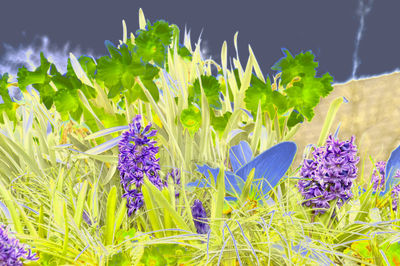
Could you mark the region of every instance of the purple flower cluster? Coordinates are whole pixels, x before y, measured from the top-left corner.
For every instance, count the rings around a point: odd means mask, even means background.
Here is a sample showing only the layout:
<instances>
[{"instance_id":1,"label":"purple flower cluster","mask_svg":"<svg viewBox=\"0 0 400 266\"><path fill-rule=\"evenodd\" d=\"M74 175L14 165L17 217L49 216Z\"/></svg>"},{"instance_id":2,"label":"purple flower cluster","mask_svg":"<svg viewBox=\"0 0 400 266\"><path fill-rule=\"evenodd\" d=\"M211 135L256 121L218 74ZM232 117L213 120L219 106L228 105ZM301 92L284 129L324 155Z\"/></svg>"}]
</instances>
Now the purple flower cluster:
<instances>
[{"instance_id":1,"label":"purple flower cluster","mask_svg":"<svg viewBox=\"0 0 400 266\"><path fill-rule=\"evenodd\" d=\"M30 249L26 250L25 249L24 245L20 244L18 239L13 238L9 236L7 228L2 224L0 226L0 266L17 265L23 265L22 261L19 260L22 259L30 260L34 261L40 259L36 255L36 253L32 253Z\"/></svg>"},{"instance_id":2,"label":"purple flower cluster","mask_svg":"<svg viewBox=\"0 0 400 266\"><path fill-rule=\"evenodd\" d=\"M175 168L171 171L172 172L167 173L166 179L163 183L164 187L168 187L168 178L170 177L175 185L179 185L181 184L180 179L180 174L179 169ZM175 189L175 197L178 198L179 196L179 190L178 192L176 186Z\"/></svg>"},{"instance_id":3,"label":"purple flower cluster","mask_svg":"<svg viewBox=\"0 0 400 266\"><path fill-rule=\"evenodd\" d=\"M207 234L210 229L209 224L204 222L201 222L206 220L207 216L206 212L201 201L196 199L192 207L192 214L195 226L198 234Z\"/></svg>"},{"instance_id":4,"label":"purple flower cluster","mask_svg":"<svg viewBox=\"0 0 400 266\"><path fill-rule=\"evenodd\" d=\"M137 115L129 126L129 130L123 133L119 145L119 154L118 169L120 172L120 180L126 193L122 196L127 198L128 216L130 216L140 208L143 206L143 195L140 189L143 184L143 179L145 175L157 188L162 189L163 185L158 172L160 168L158 161L155 157L158 152L158 147L155 147L156 142L148 139L156 135L156 130L150 131L151 124L147 125L143 130L141 124L141 115Z\"/></svg>"},{"instance_id":5,"label":"purple flower cluster","mask_svg":"<svg viewBox=\"0 0 400 266\"><path fill-rule=\"evenodd\" d=\"M385 168L387 163L385 161L381 161L377 163L376 164L376 168L377 168L379 172L379 176L376 175L376 170L374 170L372 176L371 180L373 185L373 191L375 192L379 189L383 188L385 184ZM397 202L398 196L400 193L400 183L392 188L391 193L392 200L393 206L393 211L397 211ZM397 170L396 174L392 177L395 178L400 178L400 170Z\"/></svg>"},{"instance_id":6,"label":"purple flower cluster","mask_svg":"<svg viewBox=\"0 0 400 266\"><path fill-rule=\"evenodd\" d=\"M314 160L305 159L302 166L300 174L303 179L298 182L298 189L306 200L302 206L311 206L315 208L330 209L330 201L338 199L337 204L339 208L352 196L351 189L353 182L357 175L357 169L356 165L360 157L356 157L357 149L354 143L354 136L348 141L341 142L335 139L330 135L326 142L326 146L316 148L313 154ZM315 214L323 213L327 210L315 210Z\"/></svg>"},{"instance_id":7,"label":"purple flower cluster","mask_svg":"<svg viewBox=\"0 0 400 266\"><path fill-rule=\"evenodd\" d=\"M391 196L393 200L392 203L392 207L393 211L397 211L397 203L400 192L400 184L397 185L393 187L391 192ZM396 177L400 177L400 171L397 171L396 175L398 176Z\"/></svg>"},{"instance_id":8,"label":"purple flower cluster","mask_svg":"<svg viewBox=\"0 0 400 266\"><path fill-rule=\"evenodd\" d=\"M379 189L377 188L381 189L384 186L385 182L385 172L386 162L384 161L380 161L375 164L375 165L379 172L378 176L377 173L376 169L374 169L371 180L373 185L373 191L375 192Z\"/></svg>"}]
</instances>

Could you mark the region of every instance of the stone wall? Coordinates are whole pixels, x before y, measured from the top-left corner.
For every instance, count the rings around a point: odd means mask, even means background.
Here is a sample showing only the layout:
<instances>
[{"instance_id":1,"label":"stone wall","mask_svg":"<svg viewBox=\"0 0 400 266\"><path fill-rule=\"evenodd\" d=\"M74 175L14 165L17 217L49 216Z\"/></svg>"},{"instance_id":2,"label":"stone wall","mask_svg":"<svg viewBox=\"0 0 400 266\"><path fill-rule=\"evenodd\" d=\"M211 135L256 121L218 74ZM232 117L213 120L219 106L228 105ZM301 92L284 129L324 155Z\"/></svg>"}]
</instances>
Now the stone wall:
<instances>
[{"instance_id":1,"label":"stone wall","mask_svg":"<svg viewBox=\"0 0 400 266\"><path fill-rule=\"evenodd\" d=\"M355 135L355 142L360 151L361 159L358 165L361 173L361 161L365 152L367 152L367 156L365 162L365 171L366 177L370 175L373 166L369 158L370 155L375 160L387 160L391 151L400 145L400 72L395 72L390 74L364 79L354 80L341 84L333 84L334 89L330 95L322 99L320 103L315 109L315 116L311 122L304 122L294 138L298 146L298 150L294 164L300 163L305 146L310 143L317 144L318 138L324 122L325 117L329 108L331 101L340 96L344 96L350 102L342 104L332 125L331 131L332 135L341 121L340 131L338 136L340 140L350 139L351 135Z\"/></svg>"}]
</instances>

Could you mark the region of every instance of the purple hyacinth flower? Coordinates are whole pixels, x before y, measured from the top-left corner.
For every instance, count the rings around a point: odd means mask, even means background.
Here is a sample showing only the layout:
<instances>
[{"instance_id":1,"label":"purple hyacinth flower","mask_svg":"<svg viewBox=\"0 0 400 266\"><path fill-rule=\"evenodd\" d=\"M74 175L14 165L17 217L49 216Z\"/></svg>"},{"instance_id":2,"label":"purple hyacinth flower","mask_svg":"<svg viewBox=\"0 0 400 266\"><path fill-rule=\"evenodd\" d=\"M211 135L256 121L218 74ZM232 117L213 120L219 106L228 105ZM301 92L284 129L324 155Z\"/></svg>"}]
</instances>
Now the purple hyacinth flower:
<instances>
[{"instance_id":1,"label":"purple hyacinth flower","mask_svg":"<svg viewBox=\"0 0 400 266\"><path fill-rule=\"evenodd\" d=\"M392 207L393 211L397 211L397 207L398 199L400 192L400 183L392 188L391 195L393 201L392 202ZM397 170L396 175L395 174L394 178L400 178L400 170Z\"/></svg>"},{"instance_id":2,"label":"purple hyacinth flower","mask_svg":"<svg viewBox=\"0 0 400 266\"><path fill-rule=\"evenodd\" d=\"M39 259L36 254L37 253L32 253L31 249L25 250L25 246L19 242L19 240L10 236L8 230L2 223L0 226L0 266L17 265L23 265L23 263L20 259L35 261Z\"/></svg>"},{"instance_id":3,"label":"purple hyacinth flower","mask_svg":"<svg viewBox=\"0 0 400 266\"><path fill-rule=\"evenodd\" d=\"M192 214L195 226L198 234L207 234L210 229L209 224L201 221L206 221L207 215L205 210L201 201L196 199L192 207Z\"/></svg>"},{"instance_id":4,"label":"purple hyacinth flower","mask_svg":"<svg viewBox=\"0 0 400 266\"><path fill-rule=\"evenodd\" d=\"M326 209L330 208L330 202L338 198L337 206L341 207L347 200L352 197L351 190L353 182L357 175L357 169L356 165L360 159L356 155L357 149L354 143L354 135L350 140L341 142L335 139L330 135L327 140L325 146L321 147L315 147L313 154L314 160L304 159L300 173L302 179L298 182L297 186L304 199L303 206L310 206L314 208L319 208ZM316 210L314 214L324 213L324 210Z\"/></svg>"},{"instance_id":5,"label":"purple hyacinth flower","mask_svg":"<svg viewBox=\"0 0 400 266\"><path fill-rule=\"evenodd\" d=\"M141 123L141 115L136 115L131 124L129 124L129 130L122 133L122 137L119 143L119 154L118 169L120 172L121 183L125 191L123 197L127 198L128 215L130 216L143 206L143 196L140 189L144 182L143 178L146 176L158 189L162 190L163 184L159 175L160 167L158 163L159 159L155 159L158 152L158 147L155 147L156 141L151 140L150 138L156 136L156 130L150 131L151 124L147 125L143 130Z\"/></svg>"},{"instance_id":6,"label":"purple hyacinth flower","mask_svg":"<svg viewBox=\"0 0 400 266\"><path fill-rule=\"evenodd\" d=\"M164 187L168 187L168 183L167 181L169 177L170 177L175 185L179 185L181 184L180 179L180 174L179 169L175 168L174 169L167 173L166 179L163 183ZM179 196L179 191L177 191L177 186L175 186L175 197L178 198Z\"/></svg>"},{"instance_id":7,"label":"purple hyacinth flower","mask_svg":"<svg viewBox=\"0 0 400 266\"><path fill-rule=\"evenodd\" d=\"M384 161L379 161L381 162L377 162L375 165L379 172L379 174L378 175L376 169L374 169L371 179L373 186L373 191L375 192L379 189L383 188L383 187L385 183L385 172L386 162Z\"/></svg>"}]
</instances>

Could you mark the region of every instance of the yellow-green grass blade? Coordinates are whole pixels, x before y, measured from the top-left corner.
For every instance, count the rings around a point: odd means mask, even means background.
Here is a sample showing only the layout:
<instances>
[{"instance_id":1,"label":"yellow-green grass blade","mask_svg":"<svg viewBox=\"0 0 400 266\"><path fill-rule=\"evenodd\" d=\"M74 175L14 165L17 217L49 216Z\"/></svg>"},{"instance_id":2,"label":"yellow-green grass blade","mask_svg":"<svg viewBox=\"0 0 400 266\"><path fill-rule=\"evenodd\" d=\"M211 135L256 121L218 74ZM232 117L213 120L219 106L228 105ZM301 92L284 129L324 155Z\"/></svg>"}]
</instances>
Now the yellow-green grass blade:
<instances>
[{"instance_id":1,"label":"yellow-green grass blade","mask_svg":"<svg viewBox=\"0 0 400 266\"><path fill-rule=\"evenodd\" d=\"M32 223L27 216L25 212L22 208L22 207L17 204L16 205L23 221L26 226L27 226L29 233L30 234L35 237L38 237L38 234L35 228Z\"/></svg>"},{"instance_id":2,"label":"yellow-green grass blade","mask_svg":"<svg viewBox=\"0 0 400 266\"><path fill-rule=\"evenodd\" d=\"M255 152L257 148L261 136L262 122L262 114L261 105L261 101L259 101L258 106L256 119L255 123L255 127L254 129L252 138L250 144L251 150Z\"/></svg>"},{"instance_id":3,"label":"yellow-green grass blade","mask_svg":"<svg viewBox=\"0 0 400 266\"><path fill-rule=\"evenodd\" d=\"M82 103L84 108L86 108L89 112L95 119L96 123L100 130L105 129L105 128L101 121L97 116L90 105L86 97L82 91L78 89L78 95Z\"/></svg>"},{"instance_id":4,"label":"yellow-green grass blade","mask_svg":"<svg viewBox=\"0 0 400 266\"><path fill-rule=\"evenodd\" d=\"M213 204L211 222L212 220L212 228L215 234L220 235L221 235L221 231L220 230L222 222L223 210L224 206L225 188L225 168L223 162L221 162L220 165L220 170L217 179L217 187L216 198L216 202ZM208 173L211 175L211 172Z\"/></svg>"},{"instance_id":5,"label":"yellow-green grass blade","mask_svg":"<svg viewBox=\"0 0 400 266\"><path fill-rule=\"evenodd\" d=\"M5 141L13 151L14 151L16 155L17 153L19 158L22 158L29 168L38 176L42 176L43 174L40 170L37 165L37 163L33 158L29 157L29 156L20 145L21 144L16 143L12 140L7 138L3 138Z\"/></svg>"},{"instance_id":6,"label":"yellow-green grass blade","mask_svg":"<svg viewBox=\"0 0 400 266\"><path fill-rule=\"evenodd\" d=\"M114 177L118 166L117 167L117 163L113 163L115 164L112 164L106 175L106 176L102 182L102 184L103 186L109 183L113 178Z\"/></svg>"},{"instance_id":7,"label":"yellow-green grass blade","mask_svg":"<svg viewBox=\"0 0 400 266\"><path fill-rule=\"evenodd\" d=\"M225 99L224 103L225 103L224 107L223 112L230 111L228 112L232 112L231 103L229 92L227 76L227 43L228 42L224 41L221 51L221 61L223 73L223 80L225 84L225 92L224 99Z\"/></svg>"},{"instance_id":8,"label":"yellow-green grass blade","mask_svg":"<svg viewBox=\"0 0 400 266\"><path fill-rule=\"evenodd\" d=\"M127 29L126 25L125 20L122 20L123 30L123 39L122 41L125 45L127 42Z\"/></svg>"},{"instance_id":9,"label":"yellow-green grass blade","mask_svg":"<svg viewBox=\"0 0 400 266\"><path fill-rule=\"evenodd\" d=\"M151 192L154 197L155 201L157 202L159 206L163 207L166 211L166 212L170 214L175 223L179 228L184 230L191 231L189 227L185 221L183 219L173 208L169 202L164 196L162 192L157 189L151 182L146 179L145 178L144 183L144 184L146 188L146 193L147 193Z\"/></svg>"},{"instance_id":10,"label":"yellow-green grass blade","mask_svg":"<svg viewBox=\"0 0 400 266\"><path fill-rule=\"evenodd\" d=\"M165 118L162 114L161 111L148 90L147 90L143 84L140 79L140 77L136 77L139 84L147 98L150 102L151 105L162 122L163 125L165 126L170 138L171 139L173 143L172 144L177 148L175 149L179 156L183 162L184 158L181 149L180 149L175 136L174 137L173 131L171 127L167 122Z\"/></svg>"},{"instance_id":11,"label":"yellow-green grass blade","mask_svg":"<svg viewBox=\"0 0 400 266\"><path fill-rule=\"evenodd\" d=\"M41 205L39 210L38 225L38 236L41 238L45 238L46 234L46 230L44 226L44 210L43 205Z\"/></svg>"},{"instance_id":12,"label":"yellow-green grass blade","mask_svg":"<svg viewBox=\"0 0 400 266\"><path fill-rule=\"evenodd\" d=\"M81 82L88 86L93 87L93 85L90 80L87 76L85 72L82 68L79 62L76 58L72 53L69 53L71 65L76 75Z\"/></svg>"},{"instance_id":13,"label":"yellow-green grass blade","mask_svg":"<svg viewBox=\"0 0 400 266\"><path fill-rule=\"evenodd\" d=\"M160 230L164 229L161 222L160 217L161 219L161 213L159 208L156 209L156 202L158 197L159 199L159 195L155 195L153 190L151 190L151 186L150 186L146 183L149 182L146 178L144 178L144 182L145 186L142 186L142 189L143 197L149 219L152 229L152 231L158 231L160 232L155 233L156 237L161 238L159 237L164 237L164 233L160 231L158 230Z\"/></svg>"},{"instance_id":14,"label":"yellow-green grass blade","mask_svg":"<svg viewBox=\"0 0 400 266\"><path fill-rule=\"evenodd\" d=\"M126 216L127 212L127 205L126 207L127 202L126 198L122 198L122 200L117 211L116 216L115 228L116 232L121 226L123 221Z\"/></svg>"},{"instance_id":15,"label":"yellow-green grass blade","mask_svg":"<svg viewBox=\"0 0 400 266\"><path fill-rule=\"evenodd\" d=\"M164 210L164 227L167 229L173 228L173 226L170 214L168 212L165 208ZM162 193L163 195L166 199L168 204L171 204L171 207L174 209L171 202L171 196L169 191L168 188L163 188ZM172 235L173 232L167 231L166 234L168 236Z\"/></svg>"},{"instance_id":16,"label":"yellow-green grass blade","mask_svg":"<svg viewBox=\"0 0 400 266\"><path fill-rule=\"evenodd\" d=\"M340 107L343 102L343 98L342 97L338 97L331 102L329 109L322 128L318 142L318 147L320 147L323 145L327 138L332 125L335 118L336 114Z\"/></svg>"},{"instance_id":17,"label":"yellow-green grass blade","mask_svg":"<svg viewBox=\"0 0 400 266\"><path fill-rule=\"evenodd\" d=\"M256 75L264 84L265 82L265 80L261 70L257 61L254 54L252 49L249 43L249 54L253 59L253 66L255 70Z\"/></svg>"},{"instance_id":18,"label":"yellow-green grass blade","mask_svg":"<svg viewBox=\"0 0 400 266\"><path fill-rule=\"evenodd\" d=\"M84 139L87 140L98 138L100 137L109 135L113 133L129 129L129 126L119 126L115 127L109 128L102 130L100 130L96 132L85 137Z\"/></svg>"},{"instance_id":19,"label":"yellow-green grass blade","mask_svg":"<svg viewBox=\"0 0 400 266\"><path fill-rule=\"evenodd\" d=\"M113 241L114 234L115 214L117 195L117 190L116 186L113 186L109 192L107 200L106 214L105 233L105 245L112 245Z\"/></svg>"},{"instance_id":20,"label":"yellow-green grass blade","mask_svg":"<svg viewBox=\"0 0 400 266\"><path fill-rule=\"evenodd\" d=\"M12 220L13 224L12 224L14 228L17 233L23 233L23 228L20 219L20 217L17 211L14 203L15 201L9 191L4 185L1 179L0 180L0 195L3 199L4 204L6 205L10 213Z\"/></svg>"},{"instance_id":21,"label":"yellow-green grass blade","mask_svg":"<svg viewBox=\"0 0 400 266\"><path fill-rule=\"evenodd\" d=\"M84 205L86 201L87 192L88 184L87 180L85 180L80 191L78 196L77 203L74 216L74 220L78 228L79 229L80 229L83 215L83 211Z\"/></svg>"},{"instance_id":22,"label":"yellow-green grass blade","mask_svg":"<svg viewBox=\"0 0 400 266\"><path fill-rule=\"evenodd\" d=\"M62 254L65 255L67 251L69 238L69 229L68 222L67 211L67 207L65 201L63 203L63 212L65 224L65 231L64 236L63 249Z\"/></svg>"},{"instance_id":23,"label":"yellow-green grass blade","mask_svg":"<svg viewBox=\"0 0 400 266\"><path fill-rule=\"evenodd\" d=\"M142 8L140 8L139 11L139 26L141 30L145 30L146 24L146 22L144 14Z\"/></svg>"},{"instance_id":24,"label":"yellow-green grass blade","mask_svg":"<svg viewBox=\"0 0 400 266\"><path fill-rule=\"evenodd\" d=\"M182 171L184 170L181 168L180 167L181 179L181 193L179 204L183 204L182 203L183 200L184 208L185 206L184 211L188 217L192 217L191 208L188 200L186 194L186 173ZM192 219L190 219L189 224L190 230L191 232L195 232L196 230L194 223Z\"/></svg>"},{"instance_id":25,"label":"yellow-green grass blade","mask_svg":"<svg viewBox=\"0 0 400 266\"><path fill-rule=\"evenodd\" d=\"M57 183L57 185L54 189L53 194L53 212L55 221L57 225L65 230L64 226L65 224L63 212L64 200L62 193L63 189L64 181L64 169L60 167Z\"/></svg>"},{"instance_id":26,"label":"yellow-green grass blade","mask_svg":"<svg viewBox=\"0 0 400 266\"><path fill-rule=\"evenodd\" d=\"M244 101L245 93L247 90L250 84L250 81L252 73L253 61L253 57L249 56L244 75L242 80L241 81L241 86L240 88L238 97L235 99L234 108L244 108Z\"/></svg>"},{"instance_id":27,"label":"yellow-green grass blade","mask_svg":"<svg viewBox=\"0 0 400 266\"><path fill-rule=\"evenodd\" d=\"M242 203L243 204L247 199L250 193L252 183L254 178L255 168L253 168L250 172L244 185L240 199Z\"/></svg>"}]
</instances>

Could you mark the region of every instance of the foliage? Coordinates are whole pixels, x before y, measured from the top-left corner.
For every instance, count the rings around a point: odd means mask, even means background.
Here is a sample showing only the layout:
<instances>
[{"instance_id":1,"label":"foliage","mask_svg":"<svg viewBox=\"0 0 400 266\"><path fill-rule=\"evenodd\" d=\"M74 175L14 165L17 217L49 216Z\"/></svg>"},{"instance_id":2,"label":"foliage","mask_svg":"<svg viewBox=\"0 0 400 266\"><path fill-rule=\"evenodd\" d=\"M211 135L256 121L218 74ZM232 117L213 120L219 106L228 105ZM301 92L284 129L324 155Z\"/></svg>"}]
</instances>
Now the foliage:
<instances>
[{"instance_id":1,"label":"foliage","mask_svg":"<svg viewBox=\"0 0 400 266\"><path fill-rule=\"evenodd\" d=\"M292 57L289 53L272 68L280 71L272 80L265 80L250 47L248 65L243 69L238 59L233 60L235 69L227 70L227 43L222 44L221 66L211 60L201 61L198 44L194 52L186 38L183 47L179 42L179 28L164 21L149 23L139 9L139 32L127 38L125 23L123 39L118 47L107 41L105 45L111 55L95 59L84 56L76 59L71 53L66 74L62 75L41 53L41 65L34 72L22 67L18 73L17 83L9 84L7 72L1 76L0 92L3 99L0 134L0 222L9 225L21 242L29 245L40 258L35 265L144 265L153 263L172 265L216 264L223 265L311 265L364 263L370 264L397 264L399 213L392 208L394 201L390 194L373 193L373 184L363 184L366 190L360 194L353 185L350 189L354 196L339 209L333 203L322 216L315 217L310 209L301 204L304 200L295 186L298 181L299 167L291 164L297 148L291 140L304 118L311 120L316 104L331 91L329 73L316 79L314 56L309 52ZM151 173L143 172L148 178L142 178L143 207L130 216L119 176L118 161L121 132L129 129L128 124L139 114L146 125L151 123L155 129L154 140L158 150L159 176L164 181L161 189L148 179ZM385 192L389 192L397 182L393 174L399 167L398 148L392 152L386 167ZM330 133L335 114L343 100L339 98L332 102L317 144L321 146ZM6 89L17 85L24 93L24 100L15 102ZM139 150L127 150L125 155L129 158L148 160ZM197 218L207 217L206 230L197 231ZM173 178L166 179L172 169L179 171L179 182ZM211 64L218 68L219 77L211 76ZM134 142L143 140L143 132L136 132ZM40 93L27 93L29 84ZM364 172L360 173L355 182L362 182ZM237 33L234 40L237 51ZM193 184L203 187L193 189Z\"/></svg>"}]
</instances>

